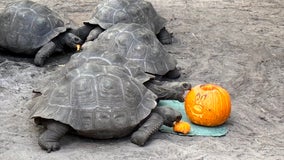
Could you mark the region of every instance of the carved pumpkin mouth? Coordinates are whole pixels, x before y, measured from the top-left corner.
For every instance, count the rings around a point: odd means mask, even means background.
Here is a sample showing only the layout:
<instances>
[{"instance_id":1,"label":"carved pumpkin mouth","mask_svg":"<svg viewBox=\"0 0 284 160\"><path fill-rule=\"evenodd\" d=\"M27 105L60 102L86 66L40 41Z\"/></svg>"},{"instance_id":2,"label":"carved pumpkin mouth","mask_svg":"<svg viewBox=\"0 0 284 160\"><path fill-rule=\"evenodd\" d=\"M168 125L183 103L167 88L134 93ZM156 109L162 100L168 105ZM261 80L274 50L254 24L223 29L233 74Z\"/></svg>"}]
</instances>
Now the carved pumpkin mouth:
<instances>
[{"instance_id":1,"label":"carved pumpkin mouth","mask_svg":"<svg viewBox=\"0 0 284 160\"><path fill-rule=\"evenodd\" d=\"M203 110L202 112L203 108L201 105L197 104L193 106L193 108L192 106L190 110L194 116L201 118L203 117Z\"/></svg>"}]
</instances>

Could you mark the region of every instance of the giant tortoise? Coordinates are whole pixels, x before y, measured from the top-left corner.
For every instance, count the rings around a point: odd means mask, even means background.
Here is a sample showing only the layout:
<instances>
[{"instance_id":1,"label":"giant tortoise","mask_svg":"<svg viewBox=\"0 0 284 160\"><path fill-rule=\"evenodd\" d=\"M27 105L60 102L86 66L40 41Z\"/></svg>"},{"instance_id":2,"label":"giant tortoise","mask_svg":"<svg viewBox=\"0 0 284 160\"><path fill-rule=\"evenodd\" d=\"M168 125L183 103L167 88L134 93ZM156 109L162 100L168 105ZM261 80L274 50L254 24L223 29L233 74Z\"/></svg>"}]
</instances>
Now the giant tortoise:
<instances>
[{"instance_id":1,"label":"giant tortoise","mask_svg":"<svg viewBox=\"0 0 284 160\"><path fill-rule=\"evenodd\" d=\"M87 41L95 39L101 32L109 28L118 23L136 23L145 27L149 29L156 34L159 40L164 44L168 44L172 43L172 36L165 28L167 20L159 15L154 8L151 3L143 0L105 0L100 3L96 7L91 19L83 23L88 26L92 26L95 28L91 31Z\"/></svg>"},{"instance_id":2,"label":"giant tortoise","mask_svg":"<svg viewBox=\"0 0 284 160\"><path fill-rule=\"evenodd\" d=\"M31 55L35 55L34 62L36 65L41 66L44 64L45 59L55 52L59 52L63 51L67 49L76 49L76 45L84 43L79 37L72 33L72 29L66 28L63 21L59 15L47 7L32 1L25 1L13 2L6 6L4 10L0 15L0 47L13 53Z\"/></svg>"},{"instance_id":3,"label":"giant tortoise","mask_svg":"<svg viewBox=\"0 0 284 160\"><path fill-rule=\"evenodd\" d=\"M96 40L87 42L82 46L83 50L91 50L95 51L99 49L111 51L117 53L126 58L129 62L137 65L142 68L146 72L158 76L163 76L172 79L177 78L181 75L177 67L177 63L176 59L165 50L163 45L159 42L154 33L148 29L138 24L134 23L126 24L128 23L118 23L110 28L99 35Z\"/></svg>"},{"instance_id":4,"label":"giant tortoise","mask_svg":"<svg viewBox=\"0 0 284 160\"><path fill-rule=\"evenodd\" d=\"M95 63L91 60L71 69L60 79L56 83L52 83L41 96L34 98L32 103L31 116L37 124L41 124L46 127L45 131L41 134L38 141L41 147L49 152L57 150L60 148L59 142L60 138L70 131L77 134L91 138L102 139L118 138L127 136L131 134L131 141L138 145L143 146L150 136L156 132L164 124L171 127L175 121L181 120L181 114L169 107L157 107L157 99L159 95L168 94L168 92L174 92L170 95L179 95L181 98L185 90L189 90L189 84L175 83L177 88L170 90L153 90L153 92L135 77L135 75L146 76L138 79L148 80L146 73L142 71L138 74L133 75L127 68L117 65L110 65L102 63ZM151 89L156 83L152 83ZM167 97L170 98L177 98L175 97Z\"/></svg>"}]
</instances>

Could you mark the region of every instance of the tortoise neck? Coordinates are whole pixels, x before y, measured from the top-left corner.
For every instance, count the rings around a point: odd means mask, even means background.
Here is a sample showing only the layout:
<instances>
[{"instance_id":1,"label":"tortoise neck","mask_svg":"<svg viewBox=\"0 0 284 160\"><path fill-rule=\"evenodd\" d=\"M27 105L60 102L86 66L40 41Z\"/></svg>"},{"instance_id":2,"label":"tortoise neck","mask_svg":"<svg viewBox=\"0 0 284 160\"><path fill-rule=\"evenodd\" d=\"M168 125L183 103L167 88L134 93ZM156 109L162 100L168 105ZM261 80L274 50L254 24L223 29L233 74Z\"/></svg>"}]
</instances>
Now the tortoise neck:
<instances>
[{"instance_id":1,"label":"tortoise neck","mask_svg":"<svg viewBox=\"0 0 284 160\"><path fill-rule=\"evenodd\" d=\"M84 25L76 29L71 30L71 34L72 33L76 35L81 38L81 41L82 39L84 43L91 30L93 30L96 26L97 25L84 24Z\"/></svg>"},{"instance_id":2,"label":"tortoise neck","mask_svg":"<svg viewBox=\"0 0 284 160\"><path fill-rule=\"evenodd\" d=\"M52 41L55 45L56 43L56 46L55 51L58 52L62 52L63 51L65 47L64 48L65 44L64 37L66 33L64 32L65 33L60 33L57 37L53 38Z\"/></svg>"}]
</instances>

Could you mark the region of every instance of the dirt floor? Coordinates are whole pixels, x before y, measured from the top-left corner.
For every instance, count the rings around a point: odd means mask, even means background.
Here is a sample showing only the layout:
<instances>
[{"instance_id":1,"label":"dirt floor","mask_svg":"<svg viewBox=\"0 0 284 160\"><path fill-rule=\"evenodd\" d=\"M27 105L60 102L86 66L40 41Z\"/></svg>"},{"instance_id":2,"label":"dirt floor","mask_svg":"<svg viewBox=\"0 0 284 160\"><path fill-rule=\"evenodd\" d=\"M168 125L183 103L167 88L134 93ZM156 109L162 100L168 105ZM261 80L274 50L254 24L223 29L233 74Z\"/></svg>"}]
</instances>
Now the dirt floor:
<instances>
[{"instance_id":1,"label":"dirt floor","mask_svg":"<svg viewBox=\"0 0 284 160\"><path fill-rule=\"evenodd\" d=\"M43 68L35 67L32 63L32 58L12 57L0 51L0 159L6 160L11 159L53 160L60 159L143 159L170 159L211 159L264 159L269 160L284 159L284 41L284 0L163 0L149 0L161 15L168 19L167 29L174 34L174 43L165 47L178 60L178 64L182 69L182 76L178 81L190 81L193 86L204 83L215 83L221 85L230 92L232 100L232 112L230 118L225 125L230 129L225 137L189 137L160 133L155 134L144 148L131 144L129 138L102 141L89 139L70 135L61 139L62 147L60 151L48 154L37 145L37 138L41 129L35 126L33 122L29 117L29 111L24 104L32 97L32 90L38 86L49 75L58 69L58 64L63 64L67 62L70 55L60 55L52 57ZM70 17L77 26L83 21L89 19L93 10L97 4L99 0L36 0L47 5L65 17ZM14 0L0 0L0 11L4 9L5 5Z\"/></svg>"}]
</instances>

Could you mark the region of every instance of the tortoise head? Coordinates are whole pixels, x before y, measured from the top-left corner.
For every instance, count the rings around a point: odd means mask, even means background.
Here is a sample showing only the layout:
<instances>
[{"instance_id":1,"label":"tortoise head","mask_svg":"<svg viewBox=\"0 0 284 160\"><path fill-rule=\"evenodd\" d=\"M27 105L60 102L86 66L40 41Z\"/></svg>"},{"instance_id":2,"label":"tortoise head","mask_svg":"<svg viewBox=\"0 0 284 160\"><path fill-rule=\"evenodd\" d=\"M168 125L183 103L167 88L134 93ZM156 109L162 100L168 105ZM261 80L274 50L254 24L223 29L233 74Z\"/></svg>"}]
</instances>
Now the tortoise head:
<instances>
[{"instance_id":1,"label":"tortoise head","mask_svg":"<svg viewBox=\"0 0 284 160\"><path fill-rule=\"evenodd\" d=\"M83 42L80 37L79 37L72 33L67 32L64 36L63 39L64 45L65 45L70 48L72 49L76 49L77 47L77 45L82 45L83 43Z\"/></svg>"},{"instance_id":2,"label":"tortoise head","mask_svg":"<svg viewBox=\"0 0 284 160\"><path fill-rule=\"evenodd\" d=\"M164 122L164 126L165 125L169 127L172 127L175 121L176 122L177 122L181 120L182 116L182 114L176 110L170 107L156 107L158 108L154 109L154 112L158 113L159 115L163 117Z\"/></svg>"}]
</instances>

